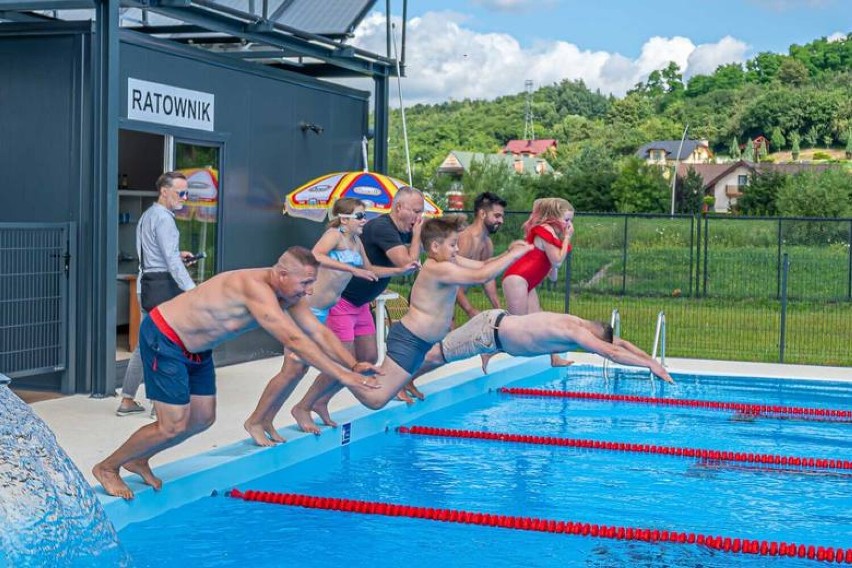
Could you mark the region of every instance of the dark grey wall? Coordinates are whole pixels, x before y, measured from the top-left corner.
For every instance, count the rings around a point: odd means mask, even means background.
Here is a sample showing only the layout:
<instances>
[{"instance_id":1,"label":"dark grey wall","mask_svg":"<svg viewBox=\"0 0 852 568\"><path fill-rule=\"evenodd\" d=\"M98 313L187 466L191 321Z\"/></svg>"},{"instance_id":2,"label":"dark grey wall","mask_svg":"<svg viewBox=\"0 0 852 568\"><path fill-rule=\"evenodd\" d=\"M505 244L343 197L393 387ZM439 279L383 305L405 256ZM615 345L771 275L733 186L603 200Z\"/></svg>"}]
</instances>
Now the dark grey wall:
<instances>
[{"instance_id":1,"label":"dark grey wall","mask_svg":"<svg viewBox=\"0 0 852 568\"><path fill-rule=\"evenodd\" d=\"M296 244L312 246L322 229L320 224L284 217L281 213L286 193L312 178L327 172L362 168L360 140L367 130L369 94L276 70L260 70L220 57L203 56L194 48L174 49L127 32L122 38L120 116L127 117L127 77L215 94L215 133L176 129L124 120L121 128L158 129L191 140L222 142L224 151L220 181L220 233L218 245L221 270L272 265L287 247ZM222 364L280 351L280 346L263 332L254 332L221 347L216 354L217 363ZM322 135L300 129L302 120L324 127Z\"/></svg>"},{"instance_id":2,"label":"dark grey wall","mask_svg":"<svg viewBox=\"0 0 852 568\"><path fill-rule=\"evenodd\" d=\"M82 39L80 35L0 37L0 221L17 222L61 222L78 220L81 181L80 177L79 132L82 66L80 54Z\"/></svg>"}]
</instances>

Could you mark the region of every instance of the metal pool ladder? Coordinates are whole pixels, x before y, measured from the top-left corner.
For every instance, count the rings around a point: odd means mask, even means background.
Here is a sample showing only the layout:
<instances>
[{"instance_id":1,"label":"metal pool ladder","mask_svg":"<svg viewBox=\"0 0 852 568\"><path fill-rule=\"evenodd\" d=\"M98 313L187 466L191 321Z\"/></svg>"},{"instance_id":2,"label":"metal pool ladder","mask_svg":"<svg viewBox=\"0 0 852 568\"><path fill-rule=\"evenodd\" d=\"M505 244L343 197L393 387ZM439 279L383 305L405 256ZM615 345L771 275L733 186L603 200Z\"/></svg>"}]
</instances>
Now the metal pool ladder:
<instances>
[{"instance_id":1,"label":"metal pool ladder","mask_svg":"<svg viewBox=\"0 0 852 568\"><path fill-rule=\"evenodd\" d=\"M657 358L658 348L659 346L660 360L660 365L665 366L666 329L666 320L664 311L660 311L658 315L652 353L651 355L653 359ZM654 379L654 375L650 372L650 377L653 382Z\"/></svg>"},{"instance_id":2,"label":"metal pool ladder","mask_svg":"<svg viewBox=\"0 0 852 568\"><path fill-rule=\"evenodd\" d=\"M619 309L615 307L612 311L610 324L613 330L613 337L620 337L621 329L621 321ZM610 362L608 358L603 357L603 372L604 378L607 382L609 379L608 367Z\"/></svg>"}]
</instances>

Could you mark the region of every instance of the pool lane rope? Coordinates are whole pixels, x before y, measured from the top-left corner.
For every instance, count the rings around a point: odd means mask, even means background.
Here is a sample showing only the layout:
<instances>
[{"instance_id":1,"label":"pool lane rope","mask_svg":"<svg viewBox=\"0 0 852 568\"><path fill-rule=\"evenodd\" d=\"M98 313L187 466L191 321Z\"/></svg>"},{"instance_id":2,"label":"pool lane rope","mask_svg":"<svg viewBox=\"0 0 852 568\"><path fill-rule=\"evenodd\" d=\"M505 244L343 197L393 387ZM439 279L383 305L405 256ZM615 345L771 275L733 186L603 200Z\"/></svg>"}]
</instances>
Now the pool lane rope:
<instances>
[{"instance_id":1,"label":"pool lane rope","mask_svg":"<svg viewBox=\"0 0 852 568\"><path fill-rule=\"evenodd\" d=\"M737 411L750 417L768 416L766 417L806 419L848 423L852 421L852 411L839 409L829 409L772 405L764 405L732 402L668 398L661 398L642 396L555 390L524 388L515 388L501 387L498 392L509 395L535 397L568 398L567 399L619 402L708 409L715 410L730 410Z\"/></svg>"},{"instance_id":2,"label":"pool lane rope","mask_svg":"<svg viewBox=\"0 0 852 568\"><path fill-rule=\"evenodd\" d=\"M363 514L413 518L462 524L496 527L510 529L632 541L663 542L685 545L702 546L724 552L770 556L798 557L830 562L852 564L852 548L818 546L798 543L747 539L743 538L634 527L629 527L486 513L451 509L439 509L391 503L250 490L244 492L234 489L225 493L229 497L248 501L297 507Z\"/></svg>"},{"instance_id":3,"label":"pool lane rope","mask_svg":"<svg viewBox=\"0 0 852 568\"><path fill-rule=\"evenodd\" d=\"M398 432L403 434L462 439L472 439L513 443L517 443L624 452L655 454L720 462L734 462L754 464L770 467L774 470L779 468L800 468L804 470L852 470L852 461L847 460L726 451L718 450L599 440L540 436L417 426L402 426L397 428Z\"/></svg>"}]
</instances>

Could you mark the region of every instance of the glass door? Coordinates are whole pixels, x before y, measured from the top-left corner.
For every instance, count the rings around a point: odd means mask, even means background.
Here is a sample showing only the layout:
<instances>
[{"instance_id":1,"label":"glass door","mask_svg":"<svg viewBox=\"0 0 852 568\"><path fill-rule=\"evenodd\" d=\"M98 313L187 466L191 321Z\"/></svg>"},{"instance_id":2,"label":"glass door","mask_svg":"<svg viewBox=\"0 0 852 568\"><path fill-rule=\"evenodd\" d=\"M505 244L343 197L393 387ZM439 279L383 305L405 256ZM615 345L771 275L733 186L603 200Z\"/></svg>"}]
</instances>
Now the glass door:
<instances>
[{"instance_id":1,"label":"glass door","mask_svg":"<svg viewBox=\"0 0 852 568\"><path fill-rule=\"evenodd\" d=\"M188 182L188 198L182 210L175 212L176 220L180 235L180 250L190 251L196 254L204 252L206 256L198 261L194 268L189 269L197 283L203 282L215 274L217 254L217 241L219 214L221 145L176 140L174 142L174 169L186 174Z\"/></svg>"}]
</instances>

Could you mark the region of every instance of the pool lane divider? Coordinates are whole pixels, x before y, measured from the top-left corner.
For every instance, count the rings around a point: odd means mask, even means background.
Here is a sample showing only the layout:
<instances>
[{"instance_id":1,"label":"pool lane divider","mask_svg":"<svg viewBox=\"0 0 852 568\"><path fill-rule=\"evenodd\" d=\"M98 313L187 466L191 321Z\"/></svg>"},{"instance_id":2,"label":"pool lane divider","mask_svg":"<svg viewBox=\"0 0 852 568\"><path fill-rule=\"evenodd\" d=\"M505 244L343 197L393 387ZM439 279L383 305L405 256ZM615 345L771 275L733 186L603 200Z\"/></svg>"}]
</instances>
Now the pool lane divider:
<instances>
[{"instance_id":1,"label":"pool lane divider","mask_svg":"<svg viewBox=\"0 0 852 568\"><path fill-rule=\"evenodd\" d=\"M726 451L706 449L586 439L551 437L504 433L416 426L399 426L396 431L403 434L460 439L474 439L501 442L516 443L638 453L654 454L721 462L736 462L756 464L763 466L795 467L804 470L852 470L852 461L847 460Z\"/></svg>"},{"instance_id":2,"label":"pool lane divider","mask_svg":"<svg viewBox=\"0 0 852 568\"><path fill-rule=\"evenodd\" d=\"M747 539L734 537L634 527L628 527L569 521L465 511L453 509L439 509L391 503L250 490L244 492L234 489L226 492L226 496L247 501L323 510L329 510L362 514L414 518L462 524L487 526L511 529L630 541L663 542L685 545L702 546L724 552L770 556L798 557L830 562L852 564L852 548L816 546L798 543Z\"/></svg>"},{"instance_id":3,"label":"pool lane divider","mask_svg":"<svg viewBox=\"0 0 852 568\"><path fill-rule=\"evenodd\" d=\"M663 398L629 395L621 395L601 393L526 388L515 388L503 387L498 389L498 393L517 396L563 398L582 400L621 402L654 405L699 408L715 410L731 410L739 412L749 417L792 418L834 422L852 423L852 411L839 409L829 409L772 405L763 405L731 402L688 399Z\"/></svg>"}]
</instances>

